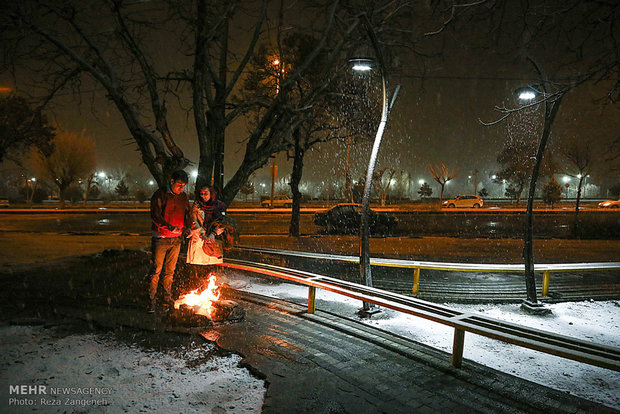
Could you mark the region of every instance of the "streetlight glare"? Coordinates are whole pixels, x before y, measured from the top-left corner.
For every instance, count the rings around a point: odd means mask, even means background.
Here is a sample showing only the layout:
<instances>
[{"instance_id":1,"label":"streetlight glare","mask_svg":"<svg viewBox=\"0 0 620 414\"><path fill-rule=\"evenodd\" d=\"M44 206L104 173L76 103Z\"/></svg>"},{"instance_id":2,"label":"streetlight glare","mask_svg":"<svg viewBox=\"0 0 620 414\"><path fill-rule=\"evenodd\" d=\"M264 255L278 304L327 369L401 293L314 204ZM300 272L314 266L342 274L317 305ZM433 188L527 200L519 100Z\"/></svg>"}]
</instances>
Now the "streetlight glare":
<instances>
[{"instance_id":1,"label":"streetlight glare","mask_svg":"<svg viewBox=\"0 0 620 414\"><path fill-rule=\"evenodd\" d=\"M527 86L528 87L522 87L518 88L515 92L515 94L520 100L527 101L535 99L538 94L537 90L535 88Z\"/></svg>"},{"instance_id":2,"label":"streetlight glare","mask_svg":"<svg viewBox=\"0 0 620 414\"><path fill-rule=\"evenodd\" d=\"M571 181L571 178L567 176L564 176L563 179L564 182L567 183Z\"/></svg>"},{"instance_id":3,"label":"streetlight glare","mask_svg":"<svg viewBox=\"0 0 620 414\"><path fill-rule=\"evenodd\" d=\"M369 71L372 69L370 66L363 64L355 64L352 68L353 70L362 72Z\"/></svg>"},{"instance_id":4,"label":"streetlight glare","mask_svg":"<svg viewBox=\"0 0 620 414\"><path fill-rule=\"evenodd\" d=\"M524 100L531 100L535 98L536 96L534 92L530 91L524 91L519 94L519 99Z\"/></svg>"},{"instance_id":5,"label":"streetlight glare","mask_svg":"<svg viewBox=\"0 0 620 414\"><path fill-rule=\"evenodd\" d=\"M105 172L103 171L102 171L98 173L98 177L101 178L105 178L106 176Z\"/></svg>"},{"instance_id":6,"label":"streetlight glare","mask_svg":"<svg viewBox=\"0 0 620 414\"><path fill-rule=\"evenodd\" d=\"M191 173L192 178L196 178L198 174L198 171L197 170L193 170Z\"/></svg>"},{"instance_id":7,"label":"streetlight glare","mask_svg":"<svg viewBox=\"0 0 620 414\"><path fill-rule=\"evenodd\" d=\"M373 59L369 58L352 58L348 60L351 64L354 71L363 72L371 71L375 63Z\"/></svg>"}]
</instances>

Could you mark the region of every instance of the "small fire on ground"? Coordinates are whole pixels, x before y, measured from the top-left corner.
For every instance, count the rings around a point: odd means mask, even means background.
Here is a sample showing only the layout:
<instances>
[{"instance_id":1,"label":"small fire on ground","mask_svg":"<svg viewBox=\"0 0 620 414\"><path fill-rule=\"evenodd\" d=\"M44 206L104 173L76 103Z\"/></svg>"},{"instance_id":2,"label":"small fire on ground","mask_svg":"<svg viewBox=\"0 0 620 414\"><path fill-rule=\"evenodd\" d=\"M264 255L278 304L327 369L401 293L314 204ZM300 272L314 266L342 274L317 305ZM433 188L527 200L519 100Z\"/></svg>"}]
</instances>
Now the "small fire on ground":
<instances>
[{"instance_id":1,"label":"small fire on ground","mask_svg":"<svg viewBox=\"0 0 620 414\"><path fill-rule=\"evenodd\" d=\"M182 295L174 302L175 315L171 315L174 320L178 323L191 326L196 325L207 325L213 322L226 321L238 321L244 318L245 312L243 308L233 301L220 298L221 294L220 289L216 283L216 274L210 273L207 279L206 287L197 289Z\"/></svg>"},{"instance_id":2,"label":"small fire on ground","mask_svg":"<svg viewBox=\"0 0 620 414\"><path fill-rule=\"evenodd\" d=\"M216 285L216 276L212 274L208 277L207 287L202 290L198 289L194 290L187 294L182 295L179 299L175 301L174 306L175 309L180 309L181 305L185 305L189 308L196 314L202 315L212 319L215 311L214 303L218 300L221 295L219 289Z\"/></svg>"}]
</instances>

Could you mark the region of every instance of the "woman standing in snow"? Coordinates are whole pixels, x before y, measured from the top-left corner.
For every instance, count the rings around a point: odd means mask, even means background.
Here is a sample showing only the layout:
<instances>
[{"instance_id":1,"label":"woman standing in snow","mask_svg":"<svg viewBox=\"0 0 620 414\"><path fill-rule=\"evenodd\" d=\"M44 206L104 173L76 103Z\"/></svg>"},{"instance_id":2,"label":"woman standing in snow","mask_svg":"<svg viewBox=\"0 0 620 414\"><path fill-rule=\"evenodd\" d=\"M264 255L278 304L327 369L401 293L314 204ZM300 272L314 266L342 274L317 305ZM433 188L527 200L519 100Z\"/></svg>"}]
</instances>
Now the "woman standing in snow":
<instances>
[{"instance_id":1,"label":"woman standing in snow","mask_svg":"<svg viewBox=\"0 0 620 414\"><path fill-rule=\"evenodd\" d=\"M199 196L195 201L192 207L191 213L192 225L192 236L188 246L187 259L187 263L197 265L210 265L219 264L223 262L221 253L213 255L215 251L221 252L221 247L219 247L216 238L223 230L217 226L215 229L210 229L211 223L219 217L224 215L227 207L223 202L217 199L217 190L213 186L205 186L200 187Z\"/></svg>"}]
</instances>

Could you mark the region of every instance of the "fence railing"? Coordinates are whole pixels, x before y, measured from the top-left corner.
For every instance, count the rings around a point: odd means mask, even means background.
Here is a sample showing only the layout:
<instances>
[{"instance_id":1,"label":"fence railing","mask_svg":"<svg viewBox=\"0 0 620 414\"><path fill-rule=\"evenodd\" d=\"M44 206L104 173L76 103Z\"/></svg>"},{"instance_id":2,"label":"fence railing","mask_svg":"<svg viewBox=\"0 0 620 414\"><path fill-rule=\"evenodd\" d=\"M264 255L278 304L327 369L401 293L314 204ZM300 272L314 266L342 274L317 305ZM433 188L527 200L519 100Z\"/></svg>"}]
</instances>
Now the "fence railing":
<instances>
[{"instance_id":1,"label":"fence railing","mask_svg":"<svg viewBox=\"0 0 620 414\"><path fill-rule=\"evenodd\" d=\"M287 280L308 286L308 313L315 313L316 289L322 289L349 297L453 327L454 331L451 364L458 369L462 366L465 332L469 332L497 340L573 360L617 371L620 371L620 348L608 346L494 319L487 316L458 311L441 305L387 291L321 275L253 261L225 258L222 266L262 274Z\"/></svg>"},{"instance_id":2,"label":"fence railing","mask_svg":"<svg viewBox=\"0 0 620 414\"><path fill-rule=\"evenodd\" d=\"M370 257L371 266L395 267L400 268L409 268L413 270L412 294L418 294L421 276L421 270L438 270L462 272L480 272L521 273L525 272L525 264L494 264L472 263L454 263L408 260L396 259L374 258ZM549 289L552 273L576 271L620 270L620 262L595 262L591 263L572 263L534 264L534 272L542 274L542 296L548 296ZM236 246L235 250L266 254L324 260L348 263L359 263L359 257L340 255L323 254L297 251L280 250L247 246Z\"/></svg>"}]
</instances>

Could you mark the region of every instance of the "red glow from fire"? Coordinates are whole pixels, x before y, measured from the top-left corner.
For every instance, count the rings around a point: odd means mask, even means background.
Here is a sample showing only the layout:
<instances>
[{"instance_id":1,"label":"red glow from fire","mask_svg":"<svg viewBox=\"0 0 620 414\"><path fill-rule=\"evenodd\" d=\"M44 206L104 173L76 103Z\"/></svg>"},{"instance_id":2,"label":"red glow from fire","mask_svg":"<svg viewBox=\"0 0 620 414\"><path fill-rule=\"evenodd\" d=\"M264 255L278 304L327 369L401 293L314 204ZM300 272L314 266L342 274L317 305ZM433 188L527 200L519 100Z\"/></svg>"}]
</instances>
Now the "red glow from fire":
<instances>
[{"instance_id":1,"label":"red glow from fire","mask_svg":"<svg viewBox=\"0 0 620 414\"><path fill-rule=\"evenodd\" d=\"M216 276L212 273L208 279L207 287L203 290L198 289L194 290L187 294L182 295L179 299L175 301L174 306L175 309L179 309L181 305L185 304L194 311L194 313L202 315L211 318L211 314L214 309L212 304L219 299L220 295L219 289L216 285Z\"/></svg>"}]
</instances>

